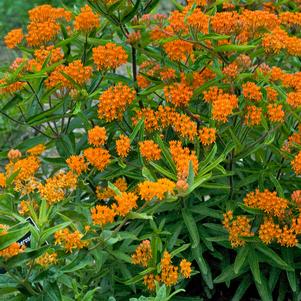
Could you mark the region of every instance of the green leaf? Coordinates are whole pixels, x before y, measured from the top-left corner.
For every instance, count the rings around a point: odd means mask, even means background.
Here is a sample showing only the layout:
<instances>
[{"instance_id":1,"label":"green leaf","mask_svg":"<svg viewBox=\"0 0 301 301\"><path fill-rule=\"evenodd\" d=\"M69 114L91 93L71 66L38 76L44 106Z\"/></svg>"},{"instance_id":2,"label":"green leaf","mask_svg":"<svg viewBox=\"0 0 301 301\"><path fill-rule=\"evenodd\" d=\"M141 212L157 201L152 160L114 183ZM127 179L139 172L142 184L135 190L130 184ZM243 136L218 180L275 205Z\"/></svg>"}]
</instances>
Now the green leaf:
<instances>
[{"instance_id":1,"label":"green leaf","mask_svg":"<svg viewBox=\"0 0 301 301\"><path fill-rule=\"evenodd\" d=\"M23 237L23 236L29 232L29 226L27 222L21 229L10 231L6 234L4 235L0 235L0 250L2 250L9 246L11 244L17 241Z\"/></svg>"},{"instance_id":2,"label":"green leaf","mask_svg":"<svg viewBox=\"0 0 301 301\"><path fill-rule=\"evenodd\" d=\"M275 252L270 248L263 244L256 244L256 246L255 246L257 250L265 255L277 265L283 269L290 271L294 271L294 268L291 266L286 262Z\"/></svg>"},{"instance_id":3,"label":"green leaf","mask_svg":"<svg viewBox=\"0 0 301 301\"><path fill-rule=\"evenodd\" d=\"M165 176L174 181L177 181L177 176L161 166L157 164L152 161L150 161L149 164L153 167L160 173Z\"/></svg>"},{"instance_id":4,"label":"green leaf","mask_svg":"<svg viewBox=\"0 0 301 301\"><path fill-rule=\"evenodd\" d=\"M228 45L223 45L215 47L214 50L214 51L219 52L246 52L251 50L257 47L255 46L257 45L243 45L229 44L231 45L226 44Z\"/></svg>"},{"instance_id":5,"label":"green leaf","mask_svg":"<svg viewBox=\"0 0 301 301\"><path fill-rule=\"evenodd\" d=\"M131 11L122 17L122 23L125 23L130 21L136 14L140 6L141 2L141 0L136 0L136 2L134 6Z\"/></svg>"},{"instance_id":6,"label":"green leaf","mask_svg":"<svg viewBox=\"0 0 301 301\"><path fill-rule=\"evenodd\" d=\"M200 238L197 225L191 213L188 209L182 209L182 216L185 224L190 235L191 240L192 244L192 248L196 248L199 244L200 242Z\"/></svg>"},{"instance_id":7,"label":"green leaf","mask_svg":"<svg viewBox=\"0 0 301 301\"><path fill-rule=\"evenodd\" d=\"M244 246L240 248L235 259L234 266L234 271L237 275L241 269L241 268L246 260L246 259L248 256L248 247Z\"/></svg>"},{"instance_id":8,"label":"green leaf","mask_svg":"<svg viewBox=\"0 0 301 301\"><path fill-rule=\"evenodd\" d=\"M48 237L55 233L55 232L65 228L71 224L71 222L64 222L64 223L57 225L47 229L48 230L43 231L40 238L41 242L42 243L46 241Z\"/></svg>"},{"instance_id":9,"label":"green leaf","mask_svg":"<svg viewBox=\"0 0 301 301\"><path fill-rule=\"evenodd\" d=\"M260 271L258 258L257 254L252 247L251 249L250 247L248 254L248 262L253 276L256 283L257 282L258 284L262 284L261 279L261 273Z\"/></svg>"},{"instance_id":10,"label":"green leaf","mask_svg":"<svg viewBox=\"0 0 301 301\"><path fill-rule=\"evenodd\" d=\"M132 143L139 132L143 127L144 129L144 119L140 119L133 130L130 136L129 137L131 143Z\"/></svg>"},{"instance_id":11,"label":"green leaf","mask_svg":"<svg viewBox=\"0 0 301 301\"><path fill-rule=\"evenodd\" d=\"M130 219L138 219L147 220L151 220L154 218L151 216L146 214L146 213L131 212L126 216Z\"/></svg>"}]
</instances>

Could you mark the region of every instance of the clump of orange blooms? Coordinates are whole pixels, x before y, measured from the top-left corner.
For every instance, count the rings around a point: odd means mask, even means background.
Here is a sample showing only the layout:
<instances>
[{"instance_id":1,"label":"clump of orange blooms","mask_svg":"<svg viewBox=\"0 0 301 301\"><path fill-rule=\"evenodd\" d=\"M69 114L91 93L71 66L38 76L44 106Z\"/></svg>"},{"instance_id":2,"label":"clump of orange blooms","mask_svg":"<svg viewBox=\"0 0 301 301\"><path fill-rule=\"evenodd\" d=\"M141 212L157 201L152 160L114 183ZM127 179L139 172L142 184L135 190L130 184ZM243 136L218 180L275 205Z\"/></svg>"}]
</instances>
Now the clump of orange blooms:
<instances>
[{"instance_id":1,"label":"clump of orange blooms","mask_svg":"<svg viewBox=\"0 0 301 301\"><path fill-rule=\"evenodd\" d=\"M22 41L24 37L21 27L17 29L12 30L5 36L4 41L5 43L8 48L16 48Z\"/></svg>"},{"instance_id":2,"label":"clump of orange blooms","mask_svg":"<svg viewBox=\"0 0 301 301\"><path fill-rule=\"evenodd\" d=\"M100 22L99 17L97 14L93 13L92 9L87 5L83 6L85 7L82 7L79 15L75 17L74 26L75 29L79 31L82 31L87 32L99 27L100 26Z\"/></svg>"},{"instance_id":3,"label":"clump of orange blooms","mask_svg":"<svg viewBox=\"0 0 301 301\"><path fill-rule=\"evenodd\" d=\"M115 86L111 87L107 90L103 92L99 99L98 110L98 117L107 121L112 121L115 119L122 119L123 114L126 109L127 105L131 104L135 100L136 92L126 85L122 84L123 83L119 83Z\"/></svg>"},{"instance_id":4,"label":"clump of orange blooms","mask_svg":"<svg viewBox=\"0 0 301 301\"><path fill-rule=\"evenodd\" d=\"M149 260L152 258L152 252L150 242L149 240L145 240L140 243L140 244L136 249L134 254L132 254L132 260L133 264L140 265L143 267L147 267L148 265Z\"/></svg>"},{"instance_id":5,"label":"clump of orange blooms","mask_svg":"<svg viewBox=\"0 0 301 301\"><path fill-rule=\"evenodd\" d=\"M165 197L167 193L172 194L173 194L175 187L175 183L165 178L162 178L155 182L147 181L141 182L138 186L139 189L139 193L142 199L146 201L150 201L154 199L154 198L158 198L159 200L163 200Z\"/></svg>"},{"instance_id":6,"label":"clump of orange blooms","mask_svg":"<svg viewBox=\"0 0 301 301\"><path fill-rule=\"evenodd\" d=\"M101 148L91 148L91 147L84 150L84 155L85 157L91 165L95 167L97 170L102 171L104 170L106 166L110 163L110 157L111 157L108 150Z\"/></svg>"},{"instance_id":7,"label":"clump of orange blooms","mask_svg":"<svg viewBox=\"0 0 301 301\"><path fill-rule=\"evenodd\" d=\"M147 140L139 142L139 147L141 155L147 160L149 161L154 160L159 160L161 157L161 149L160 149L158 144L157 144L152 140Z\"/></svg>"},{"instance_id":8,"label":"clump of orange blooms","mask_svg":"<svg viewBox=\"0 0 301 301\"><path fill-rule=\"evenodd\" d=\"M118 139L117 141L116 139L116 149L117 153L120 157L125 158L127 157L130 150L130 138L124 135L120 135Z\"/></svg>"},{"instance_id":9,"label":"clump of orange blooms","mask_svg":"<svg viewBox=\"0 0 301 301\"><path fill-rule=\"evenodd\" d=\"M92 49L93 53L93 58L94 62L99 70L114 69L115 69L124 64L127 62L128 56L124 49L120 46L119 46L114 43L108 43L104 46L99 46L95 48Z\"/></svg>"},{"instance_id":10,"label":"clump of orange blooms","mask_svg":"<svg viewBox=\"0 0 301 301\"><path fill-rule=\"evenodd\" d=\"M66 252L72 253L74 250L78 250L88 246L89 242L89 241L82 240L83 236L84 235L77 230L73 232L70 232L70 230L66 228L65 229L59 230L54 234L55 242L55 244L60 245L66 250Z\"/></svg>"},{"instance_id":11,"label":"clump of orange blooms","mask_svg":"<svg viewBox=\"0 0 301 301\"><path fill-rule=\"evenodd\" d=\"M57 253L51 253L45 252L44 254L39 257L35 260L35 263L43 267L45 267L47 268L48 266L57 264L58 260L57 257Z\"/></svg>"},{"instance_id":12,"label":"clump of orange blooms","mask_svg":"<svg viewBox=\"0 0 301 301\"><path fill-rule=\"evenodd\" d=\"M100 146L104 145L107 139L106 130L104 127L95 126L94 128L88 131L88 143L96 147L100 147Z\"/></svg>"},{"instance_id":13,"label":"clump of orange blooms","mask_svg":"<svg viewBox=\"0 0 301 301\"><path fill-rule=\"evenodd\" d=\"M199 130L199 135L200 141L201 141L203 145L209 145L215 142L216 138L216 129L212 128L204 127L203 128Z\"/></svg>"},{"instance_id":14,"label":"clump of orange blooms","mask_svg":"<svg viewBox=\"0 0 301 301\"><path fill-rule=\"evenodd\" d=\"M88 167L88 165L85 161L85 159L83 155L71 155L66 161L67 164L70 169L74 172L79 175L84 172L87 171Z\"/></svg>"}]
</instances>

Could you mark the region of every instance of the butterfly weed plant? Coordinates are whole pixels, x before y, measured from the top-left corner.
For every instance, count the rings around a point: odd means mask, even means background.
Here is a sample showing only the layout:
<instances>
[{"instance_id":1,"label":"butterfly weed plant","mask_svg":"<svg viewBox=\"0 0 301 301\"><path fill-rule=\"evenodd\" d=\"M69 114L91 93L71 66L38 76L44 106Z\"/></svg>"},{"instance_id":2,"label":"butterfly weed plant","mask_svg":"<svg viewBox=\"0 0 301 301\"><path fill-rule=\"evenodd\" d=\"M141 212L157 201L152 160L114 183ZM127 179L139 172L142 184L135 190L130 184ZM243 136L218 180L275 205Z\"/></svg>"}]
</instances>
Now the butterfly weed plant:
<instances>
[{"instance_id":1,"label":"butterfly weed plant","mask_svg":"<svg viewBox=\"0 0 301 301\"><path fill-rule=\"evenodd\" d=\"M0 69L0 112L5 119L25 127L34 135L1 151L0 196L0 293L6 300L111 300L184 300L300 300L301 251L299 241L301 234L301 114L301 41L300 32L301 22L301 1L224 1L188 0L185 5L173 0L174 9L166 15L157 13L158 0L91 0L73 9L43 5L31 9L25 31L20 28L13 29L4 38L5 45L18 53L18 57Z\"/></svg>"}]
</instances>

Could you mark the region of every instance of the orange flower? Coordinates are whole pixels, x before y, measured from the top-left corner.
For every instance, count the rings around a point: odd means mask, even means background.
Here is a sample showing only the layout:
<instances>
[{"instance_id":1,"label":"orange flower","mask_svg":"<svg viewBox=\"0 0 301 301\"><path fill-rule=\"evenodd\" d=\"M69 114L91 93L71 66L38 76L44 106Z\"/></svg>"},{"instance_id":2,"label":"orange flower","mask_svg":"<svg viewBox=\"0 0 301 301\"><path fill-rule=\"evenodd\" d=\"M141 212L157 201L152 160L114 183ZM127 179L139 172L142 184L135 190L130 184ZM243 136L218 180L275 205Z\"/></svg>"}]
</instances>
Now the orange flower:
<instances>
[{"instance_id":1,"label":"orange flower","mask_svg":"<svg viewBox=\"0 0 301 301\"><path fill-rule=\"evenodd\" d=\"M45 150L46 149L45 145L41 144L39 144L27 150L27 154L28 153L33 156L38 156L42 154Z\"/></svg>"},{"instance_id":2,"label":"orange flower","mask_svg":"<svg viewBox=\"0 0 301 301\"><path fill-rule=\"evenodd\" d=\"M285 225L280 235L277 239L277 241L281 246L288 247L293 247L297 245L298 241L296 235L296 233L294 233L294 229L293 228L289 228L287 227L289 226Z\"/></svg>"},{"instance_id":3,"label":"orange flower","mask_svg":"<svg viewBox=\"0 0 301 301\"><path fill-rule=\"evenodd\" d=\"M103 226L108 223L112 223L113 222L116 215L116 212L112 209L107 206L99 205L95 205L97 206L91 209L91 214L92 220L94 225L98 225Z\"/></svg>"},{"instance_id":4,"label":"orange flower","mask_svg":"<svg viewBox=\"0 0 301 301\"><path fill-rule=\"evenodd\" d=\"M123 135L120 135L118 140L116 140L116 149L117 153L120 157L125 158L127 157L130 150L130 140L127 136Z\"/></svg>"},{"instance_id":5,"label":"orange flower","mask_svg":"<svg viewBox=\"0 0 301 301\"><path fill-rule=\"evenodd\" d=\"M22 247L19 243L15 242L13 243L7 247L1 250L0 251L0 257L2 257L6 260L19 254L23 252L25 249L26 248L24 244Z\"/></svg>"},{"instance_id":6,"label":"orange flower","mask_svg":"<svg viewBox=\"0 0 301 301\"><path fill-rule=\"evenodd\" d=\"M88 143L97 147L104 145L107 139L106 130L104 127L95 126L94 128L89 130L88 133Z\"/></svg>"},{"instance_id":7,"label":"orange flower","mask_svg":"<svg viewBox=\"0 0 301 301\"><path fill-rule=\"evenodd\" d=\"M4 41L7 47L13 49L11 48L16 48L22 41L24 36L21 28L17 28L19 29L14 29L9 32L4 38Z\"/></svg>"},{"instance_id":8,"label":"orange flower","mask_svg":"<svg viewBox=\"0 0 301 301\"><path fill-rule=\"evenodd\" d=\"M88 32L94 29L94 28L98 28L100 25L99 15L93 13L92 8L87 5L85 5L85 6L81 8L81 11L79 15L75 17L74 26L76 30L81 31Z\"/></svg>"},{"instance_id":9,"label":"orange flower","mask_svg":"<svg viewBox=\"0 0 301 301\"><path fill-rule=\"evenodd\" d=\"M272 102L276 101L278 96L278 93L274 88L270 87L266 87L267 99Z\"/></svg>"},{"instance_id":10,"label":"orange flower","mask_svg":"<svg viewBox=\"0 0 301 301\"><path fill-rule=\"evenodd\" d=\"M137 204L138 196L131 192L123 192L119 195L115 195L115 199L117 202L117 207L115 204L111 207L117 212L118 215L123 216L127 215L132 209L137 208Z\"/></svg>"},{"instance_id":11,"label":"orange flower","mask_svg":"<svg viewBox=\"0 0 301 301\"><path fill-rule=\"evenodd\" d=\"M185 62L189 57L193 60L193 44L182 40L175 40L165 43L163 46L165 51L170 59L174 61L183 61Z\"/></svg>"},{"instance_id":12,"label":"orange flower","mask_svg":"<svg viewBox=\"0 0 301 301\"><path fill-rule=\"evenodd\" d=\"M135 100L136 92L129 87L120 83L115 86L110 88L104 92L102 94L99 99L98 110L98 117L107 121L112 121L115 119L121 119L125 110L126 110L127 105L131 104Z\"/></svg>"},{"instance_id":13,"label":"orange flower","mask_svg":"<svg viewBox=\"0 0 301 301\"><path fill-rule=\"evenodd\" d=\"M288 208L288 202L286 199L278 197L276 192L271 192L266 189L263 193L256 189L255 193L253 192L248 193L244 199L244 204L250 207L260 209L269 214L275 216L279 217L283 217L287 208Z\"/></svg>"},{"instance_id":14,"label":"orange flower","mask_svg":"<svg viewBox=\"0 0 301 301\"><path fill-rule=\"evenodd\" d=\"M97 199L104 200L111 198L115 196L115 192L110 188L108 187L104 189L102 189L99 185L96 190ZM126 180L123 178L118 178L113 184L120 190L118 191L125 192L128 188Z\"/></svg>"},{"instance_id":15,"label":"orange flower","mask_svg":"<svg viewBox=\"0 0 301 301\"><path fill-rule=\"evenodd\" d=\"M242 91L242 93L243 95L246 99L258 102L259 101L262 99L262 94L260 90L260 86L259 88L255 83L252 82L248 82L242 85L243 90Z\"/></svg>"},{"instance_id":16,"label":"orange flower","mask_svg":"<svg viewBox=\"0 0 301 301\"><path fill-rule=\"evenodd\" d=\"M114 69L115 69L123 64L127 63L128 56L124 49L120 46L117 45L113 43L108 43L104 46L99 46L95 48L92 49L94 62L97 66L99 70Z\"/></svg>"},{"instance_id":17,"label":"orange flower","mask_svg":"<svg viewBox=\"0 0 301 301\"><path fill-rule=\"evenodd\" d=\"M69 76L77 84L81 86L85 84L90 78L92 74L92 68L89 66L83 66L82 62L79 60L75 60L67 66L59 66L51 73L46 82L46 86L49 88L52 88L56 86L60 86L65 87L70 89L75 88L74 83L69 80ZM65 73L68 77L68 78L64 76Z\"/></svg>"},{"instance_id":18,"label":"orange flower","mask_svg":"<svg viewBox=\"0 0 301 301\"><path fill-rule=\"evenodd\" d=\"M77 230L73 232L73 233L69 231L69 229L58 230L54 235L55 241L56 246L58 244L63 246L66 251L67 252L71 253L75 249L81 249L87 246L89 242L85 241L82 241L83 234L81 233Z\"/></svg>"},{"instance_id":19,"label":"orange flower","mask_svg":"<svg viewBox=\"0 0 301 301\"><path fill-rule=\"evenodd\" d=\"M259 232L259 238L266 244L270 244L274 239L278 239L280 237L281 231L279 225L276 225L271 218L267 218L269 219L265 219L263 223L260 225Z\"/></svg>"},{"instance_id":20,"label":"orange flower","mask_svg":"<svg viewBox=\"0 0 301 301\"><path fill-rule=\"evenodd\" d=\"M241 238L242 236L251 237L255 235L252 231L251 233L251 228L250 219L249 219L245 216L239 216L238 215L236 219L233 219L232 211L228 211L224 216L224 220L223 222L224 226L229 233L229 240L233 248L236 248L240 246L244 246L245 245L245 241Z\"/></svg>"},{"instance_id":21,"label":"orange flower","mask_svg":"<svg viewBox=\"0 0 301 301\"><path fill-rule=\"evenodd\" d=\"M208 16L201 11L201 9L196 8L187 18L187 24L189 25L200 32L204 34L207 34L209 30L209 16Z\"/></svg>"},{"instance_id":22,"label":"orange flower","mask_svg":"<svg viewBox=\"0 0 301 301\"><path fill-rule=\"evenodd\" d=\"M181 274L186 278L190 278L191 272L191 262L190 262L185 259L184 259L180 261Z\"/></svg>"},{"instance_id":23,"label":"orange flower","mask_svg":"<svg viewBox=\"0 0 301 301\"><path fill-rule=\"evenodd\" d=\"M177 283L178 279L178 267L172 265L171 262L171 258L170 254L166 251L165 250L162 258L161 261L161 281L167 286L175 285Z\"/></svg>"},{"instance_id":24,"label":"orange flower","mask_svg":"<svg viewBox=\"0 0 301 301\"><path fill-rule=\"evenodd\" d=\"M36 259L35 258L35 263L47 268L48 266L56 264L58 260L57 259L57 253L55 253L55 252L51 254L47 252L44 253L44 254L40 256Z\"/></svg>"},{"instance_id":25,"label":"orange flower","mask_svg":"<svg viewBox=\"0 0 301 301\"><path fill-rule=\"evenodd\" d=\"M298 175L300 175L301 173L301 150L295 157L292 161L291 163L293 171Z\"/></svg>"},{"instance_id":26,"label":"orange flower","mask_svg":"<svg viewBox=\"0 0 301 301\"><path fill-rule=\"evenodd\" d=\"M164 87L164 93L166 100L176 106L187 106L193 95L193 91L191 87L187 85L184 81L183 81L179 83L175 83L171 85Z\"/></svg>"},{"instance_id":27,"label":"orange flower","mask_svg":"<svg viewBox=\"0 0 301 301\"><path fill-rule=\"evenodd\" d=\"M156 276L152 273L145 275L143 279L144 279L144 283L145 285L150 291L154 291L156 287L155 285L155 281L160 282L160 280L161 280L159 275L156 275Z\"/></svg>"},{"instance_id":28,"label":"orange flower","mask_svg":"<svg viewBox=\"0 0 301 301\"><path fill-rule=\"evenodd\" d=\"M86 163L83 155L71 155L66 161L70 169L79 175L83 172L85 172L88 168L88 167L87 163Z\"/></svg>"},{"instance_id":29,"label":"orange flower","mask_svg":"<svg viewBox=\"0 0 301 301\"><path fill-rule=\"evenodd\" d=\"M132 262L137 265L140 265L147 268L149 260L152 258L152 252L150 242L149 240L145 240L140 243L140 245L136 248L135 252L132 256Z\"/></svg>"},{"instance_id":30,"label":"orange flower","mask_svg":"<svg viewBox=\"0 0 301 301\"><path fill-rule=\"evenodd\" d=\"M155 160L159 160L161 157L161 150L157 144L152 140L146 140L142 142L139 142L140 154L141 152L142 157L149 161Z\"/></svg>"},{"instance_id":31,"label":"orange flower","mask_svg":"<svg viewBox=\"0 0 301 301\"><path fill-rule=\"evenodd\" d=\"M262 109L257 107L253 105L249 105L251 106L247 106L246 110L247 112L245 116L245 124L249 126L252 126L257 125L261 123L262 115Z\"/></svg>"},{"instance_id":32,"label":"orange flower","mask_svg":"<svg viewBox=\"0 0 301 301\"><path fill-rule=\"evenodd\" d=\"M170 149L172 157L176 165L177 170L179 179L180 178L186 178L188 175L189 167L189 163L191 160L195 175L198 171L198 160L194 151L190 151L187 147L182 148L182 143L179 141L170 141Z\"/></svg>"},{"instance_id":33,"label":"orange flower","mask_svg":"<svg viewBox=\"0 0 301 301\"><path fill-rule=\"evenodd\" d=\"M215 142L216 138L216 129L212 128L204 127L203 128L199 130L199 138L204 145L209 145Z\"/></svg>"},{"instance_id":34,"label":"orange flower","mask_svg":"<svg viewBox=\"0 0 301 301\"><path fill-rule=\"evenodd\" d=\"M280 103L279 105L275 104L269 104L267 108L268 108L268 113L269 119L273 122L283 122L284 120L284 116L285 114L282 108L282 106Z\"/></svg>"},{"instance_id":35,"label":"orange flower","mask_svg":"<svg viewBox=\"0 0 301 301\"><path fill-rule=\"evenodd\" d=\"M69 171L71 172L63 173L65 172L60 172L52 177L47 179L44 185L42 184L39 185L38 189L41 196L43 198L51 205L58 202L62 201L65 197L65 195L68 189L73 190L76 188L77 182L77 176L73 174L73 172Z\"/></svg>"},{"instance_id":36,"label":"orange flower","mask_svg":"<svg viewBox=\"0 0 301 301\"><path fill-rule=\"evenodd\" d=\"M289 105L294 108L299 108L301 105L301 90L299 93L299 91L297 92L293 92L287 93L287 100L286 100Z\"/></svg>"},{"instance_id":37,"label":"orange flower","mask_svg":"<svg viewBox=\"0 0 301 301\"><path fill-rule=\"evenodd\" d=\"M212 104L212 115L213 119L222 122L227 122L228 118L228 116L232 114L233 110L238 106L238 100L236 96L231 94L223 93L221 94L219 94Z\"/></svg>"},{"instance_id":38,"label":"orange flower","mask_svg":"<svg viewBox=\"0 0 301 301\"><path fill-rule=\"evenodd\" d=\"M16 177L15 180L26 180L30 178L36 173L39 168L40 164L40 162L38 158L34 156L29 156L29 157L19 160L15 163L11 162L6 166L7 175L8 177L14 173L19 172Z\"/></svg>"},{"instance_id":39,"label":"orange flower","mask_svg":"<svg viewBox=\"0 0 301 301\"><path fill-rule=\"evenodd\" d=\"M0 188L5 188L6 186L6 178L4 173L0 173Z\"/></svg>"},{"instance_id":40,"label":"orange flower","mask_svg":"<svg viewBox=\"0 0 301 301\"><path fill-rule=\"evenodd\" d=\"M163 200L166 196L167 193L173 194L176 186L175 183L165 178L161 178L163 179L159 179L157 182L145 181L143 182L138 185L139 193L142 199L146 201L150 201L154 199L154 198L158 198L159 200Z\"/></svg>"},{"instance_id":41,"label":"orange flower","mask_svg":"<svg viewBox=\"0 0 301 301\"><path fill-rule=\"evenodd\" d=\"M89 163L95 167L100 171L103 171L110 161L110 155L108 151L102 148L89 148L84 150L84 155L89 162Z\"/></svg>"},{"instance_id":42,"label":"orange flower","mask_svg":"<svg viewBox=\"0 0 301 301\"><path fill-rule=\"evenodd\" d=\"M294 191L291 195L291 199L299 206L297 207L301 207L301 190L298 190Z\"/></svg>"}]
</instances>

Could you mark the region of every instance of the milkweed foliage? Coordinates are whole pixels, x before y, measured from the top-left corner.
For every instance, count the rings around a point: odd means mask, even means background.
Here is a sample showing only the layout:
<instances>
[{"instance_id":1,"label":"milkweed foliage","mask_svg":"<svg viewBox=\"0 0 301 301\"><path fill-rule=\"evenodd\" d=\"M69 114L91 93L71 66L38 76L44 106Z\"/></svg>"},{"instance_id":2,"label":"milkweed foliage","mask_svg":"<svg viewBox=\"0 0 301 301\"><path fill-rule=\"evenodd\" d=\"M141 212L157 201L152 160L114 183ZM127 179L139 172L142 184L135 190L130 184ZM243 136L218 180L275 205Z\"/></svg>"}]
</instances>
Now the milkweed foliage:
<instances>
[{"instance_id":1,"label":"milkweed foliage","mask_svg":"<svg viewBox=\"0 0 301 301\"><path fill-rule=\"evenodd\" d=\"M301 24L300 1L189 1L185 5L173 0L174 9L167 15L156 13L161 1L91 0L72 10L48 5L37 6L28 12L29 20L24 29L15 28L5 36L4 42L8 48L17 50L19 56L1 73L0 84L1 101L0 112L5 118L28 129L34 135L1 151L0 196L0 294L6 300L161 300L265 300L300 300L301 255L299 242L301 231L301 181L301 129L300 125L301 87L300 59L301 51L300 28Z\"/></svg>"}]
</instances>

